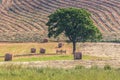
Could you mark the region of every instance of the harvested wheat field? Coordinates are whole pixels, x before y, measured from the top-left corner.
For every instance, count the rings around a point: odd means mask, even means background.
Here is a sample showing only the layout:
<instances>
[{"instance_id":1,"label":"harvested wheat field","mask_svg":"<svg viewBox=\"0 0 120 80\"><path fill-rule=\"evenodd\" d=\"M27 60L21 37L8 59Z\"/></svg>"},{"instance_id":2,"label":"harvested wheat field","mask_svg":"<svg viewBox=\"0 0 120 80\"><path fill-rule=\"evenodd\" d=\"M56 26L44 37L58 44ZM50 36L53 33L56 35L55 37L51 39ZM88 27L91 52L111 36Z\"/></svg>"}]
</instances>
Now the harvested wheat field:
<instances>
[{"instance_id":1,"label":"harvested wheat field","mask_svg":"<svg viewBox=\"0 0 120 80\"><path fill-rule=\"evenodd\" d=\"M86 54L90 55L99 56L103 56L116 58L120 59L120 43L80 43L78 47L78 50Z\"/></svg>"},{"instance_id":2,"label":"harvested wheat field","mask_svg":"<svg viewBox=\"0 0 120 80\"><path fill-rule=\"evenodd\" d=\"M72 60L72 43L62 43L64 44L62 48L60 48L67 51L67 53L65 54L61 54L57 55L56 52L58 43L56 42L52 42L48 43L1 43L0 46L0 53L3 57L5 54L5 53L9 53L8 52L14 55L21 54L29 54L31 48L36 48L37 50L36 54L39 54L39 49L41 48L45 48L46 50L46 55L40 55L32 56L22 57L21 56L19 60L17 56L17 58L15 62L9 62L8 65L9 63L13 64L17 64L26 65L34 67L46 67L69 68L74 67L78 65L82 65L88 67L90 67L94 65L99 65L97 66L103 67L103 66L108 64L114 67L119 67L120 65L120 44L118 43L87 43L78 43L77 46L77 51L81 51L84 56L83 60L80 60L76 61ZM8 63L1 62L0 64L6 64ZM36 58L41 58L42 56L42 59L38 59L34 60ZM54 54L52 55L47 55L49 54ZM31 57L31 60L28 60L28 58L30 59ZM90 57L91 55L92 57L92 58ZM62 59L60 58L61 56L62 58ZM71 56L68 56L69 55ZM28 62L29 61L31 62Z\"/></svg>"},{"instance_id":3,"label":"harvested wheat field","mask_svg":"<svg viewBox=\"0 0 120 80\"><path fill-rule=\"evenodd\" d=\"M30 53L30 49L32 48L36 48L37 52L36 50L36 53L39 53L39 49L41 48L45 48L46 49L46 53L49 54L55 54L56 52L56 50L63 49L61 50L66 50L67 52L67 54L72 54L72 43L67 43L63 42L63 46L62 48L58 48L58 43L56 42L51 42L47 43L0 43L0 55L4 55L5 53L20 54L25 54ZM97 56L106 57L119 57L120 53L120 44L118 43L91 43L87 42L85 43L77 43L77 51L79 51L83 53L84 54Z\"/></svg>"},{"instance_id":4,"label":"harvested wheat field","mask_svg":"<svg viewBox=\"0 0 120 80\"><path fill-rule=\"evenodd\" d=\"M51 42L49 43L0 43L0 55L5 55L6 53L17 54L26 54L30 53L30 49L32 48L36 48L36 53L39 53L40 48L45 48L46 49L46 53L49 54L55 54L57 49L58 49L57 46L58 48L58 43L52 42L54 43ZM61 49L69 51L66 53L70 54L72 50L72 44L70 43L71 44L65 43L64 44L64 45Z\"/></svg>"},{"instance_id":5,"label":"harvested wheat field","mask_svg":"<svg viewBox=\"0 0 120 80\"><path fill-rule=\"evenodd\" d=\"M36 53L39 53L39 49L41 48L45 48L46 49L46 53L49 54L56 53L56 50L63 49L61 50L66 50L67 52L67 54L71 54L72 52L72 43L67 43L63 42L63 44L64 44L62 48L57 48L58 44L57 42L50 42L48 43L0 43L0 55L4 55L5 53L20 54L25 54L30 53L30 49L32 48L36 48L37 52L36 50ZM110 57L119 58L120 56L120 44L118 43L91 43L87 42L85 43L77 43L77 51L82 52L84 54L96 56L106 57Z\"/></svg>"}]
</instances>

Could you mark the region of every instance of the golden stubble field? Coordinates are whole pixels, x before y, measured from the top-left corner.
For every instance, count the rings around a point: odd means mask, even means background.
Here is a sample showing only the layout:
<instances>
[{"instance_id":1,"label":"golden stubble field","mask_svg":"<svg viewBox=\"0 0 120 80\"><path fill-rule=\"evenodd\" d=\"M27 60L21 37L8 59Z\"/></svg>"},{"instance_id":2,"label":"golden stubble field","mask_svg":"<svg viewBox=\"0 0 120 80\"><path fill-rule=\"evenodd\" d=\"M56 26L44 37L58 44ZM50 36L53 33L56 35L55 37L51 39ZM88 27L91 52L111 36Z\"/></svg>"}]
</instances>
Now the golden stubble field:
<instances>
[{"instance_id":1,"label":"golden stubble field","mask_svg":"<svg viewBox=\"0 0 120 80\"><path fill-rule=\"evenodd\" d=\"M67 54L70 54L72 49L72 46L70 42L70 44L68 43L62 43L64 44L62 48L56 48L58 47L58 43L54 42L53 43L51 42L49 43L0 43L0 55L3 55L7 53L16 54L26 54L30 53L30 49L32 48L36 48L37 52L36 50L36 53L39 53L40 49L41 48L42 48L46 49L46 53L49 54L55 54L56 52L56 50L62 50L60 49L65 50L67 50Z\"/></svg>"},{"instance_id":2,"label":"golden stubble field","mask_svg":"<svg viewBox=\"0 0 120 80\"><path fill-rule=\"evenodd\" d=\"M63 44L64 44L62 48L57 48L58 44L57 42L50 42L48 43L0 43L0 55L2 56L6 54L6 53L17 54L25 54L30 53L30 49L32 48L36 48L37 49L37 53L39 53L40 49L41 48L45 48L46 50L46 54L56 54L56 50L66 50L67 52L67 54L72 54L72 43L67 43L63 42ZM84 43L77 43L77 51L79 51L86 55L98 56L103 57L101 56L105 57L109 57L118 58L120 57L120 43L91 43L88 42Z\"/></svg>"},{"instance_id":3,"label":"golden stubble field","mask_svg":"<svg viewBox=\"0 0 120 80\"><path fill-rule=\"evenodd\" d=\"M79 52L80 50L85 54L97 56L102 57L110 57L120 59L120 43L82 43L80 44L79 44L78 48Z\"/></svg>"},{"instance_id":4,"label":"golden stubble field","mask_svg":"<svg viewBox=\"0 0 120 80\"><path fill-rule=\"evenodd\" d=\"M78 43L77 46L77 51L78 51L82 52L84 59L80 60L77 61L73 60L71 55L70 56L60 55L61 56L55 55L57 56L53 55L49 56L50 55L31 56L21 57L14 57L13 63L11 61L11 64L20 64L31 66L40 67L50 66L53 67L63 67L67 68L74 67L77 65L82 65L88 67L94 65L102 66L102 67L107 64L111 65L113 67L119 67L120 65L120 43L91 43L88 42L84 43ZM38 55L39 53L40 48L45 48L46 50L46 54L56 54L56 52L58 44L57 42L50 42L48 43L0 43L0 56L4 56L6 53L10 53L14 55L17 54L29 54L31 48L36 48L37 50ZM63 42L64 46L60 49L68 51L67 52L67 55L71 54L72 54L72 43L67 43ZM7 63L1 62L1 66L2 65ZM0 58L1 61L4 61L4 59L2 58ZM19 61L15 63L14 62L14 61ZM27 63L23 63L27 61ZM59 57L62 56L63 58ZM21 61L23 62L20 62ZM9 65L9 62L8 63ZM21 63L18 63L19 62ZM31 65L28 65L29 64Z\"/></svg>"}]
</instances>

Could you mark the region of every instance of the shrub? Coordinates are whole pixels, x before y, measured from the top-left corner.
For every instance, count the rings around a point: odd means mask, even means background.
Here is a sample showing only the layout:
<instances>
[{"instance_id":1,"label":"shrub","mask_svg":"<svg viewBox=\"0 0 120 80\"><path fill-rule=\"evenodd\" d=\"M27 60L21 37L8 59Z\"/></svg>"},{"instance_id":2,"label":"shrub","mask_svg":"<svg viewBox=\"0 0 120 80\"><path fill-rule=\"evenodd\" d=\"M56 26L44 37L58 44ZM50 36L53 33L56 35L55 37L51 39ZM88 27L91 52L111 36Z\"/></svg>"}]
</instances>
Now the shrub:
<instances>
[{"instance_id":1,"label":"shrub","mask_svg":"<svg viewBox=\"0 0 120 80\"><path fill-rule=\"evenodd\" d=\"M104 68L104 70L111 70L112 69L110 65L105 65Z\"/></svg>"}]
</instances>

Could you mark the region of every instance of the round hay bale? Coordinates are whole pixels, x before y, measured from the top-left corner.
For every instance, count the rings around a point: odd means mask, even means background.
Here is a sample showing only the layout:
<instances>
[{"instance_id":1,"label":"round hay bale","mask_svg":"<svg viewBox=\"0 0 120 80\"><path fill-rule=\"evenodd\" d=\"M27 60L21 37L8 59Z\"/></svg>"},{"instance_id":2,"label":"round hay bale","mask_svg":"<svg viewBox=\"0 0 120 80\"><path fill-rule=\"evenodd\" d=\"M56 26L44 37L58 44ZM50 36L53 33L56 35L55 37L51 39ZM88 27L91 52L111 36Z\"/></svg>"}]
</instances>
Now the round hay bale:
<instances>
[{"instance_id":1,"label":"round hay bale","mask_svg":"<svg viewBox=\"0 0 120 80\"><path fill-rule=\"evenodd\" d=\"M63 43L58 43L58 48L59 48L63 47Z\"/></svg>"},{"instance_id":2,"label":"round hay bale","mask_svg":"<svg viewBox=\"0 0 120 80\"><path fill-rule=\"evenodd\" d=\"M36 53L36 49L35 48L31 48L31 53Z\"/></svg>"},{"instance_id":3,"label":"round hay bale","mask_svg":"<svg viewBox=\"0 0 120 80\"><path fill-rule=\"evenodd\" d=\"M75 52L74 56L74 60L78 60L82 59L82 53L80 52Z\"/></svg>"},{"instance_id":4,"label":"round hay bale","mask_svg":"<svg viewBox=\"0 0 120 80\"><path fill-rule=\"evenodd\" d=\"M48 39L43 39L43 43L47 43L48 41Z\"/></svg>"},{"instance_id":5,"label":"round hay bale","mask_svg":"<svg viewBox=\"0 0 120 80\"><path fill-rule=\"evenodd\" d=\"M12 54L8 53L6 54L5 55L5 61L12 61Z\"/></svg>"},{"instance_id":6,"label":"round hay bale","mask_svg":"<svg viewBox=\"0 0 120 80\"><path fill-rule=\"evenodd\" d=\"M46 50L44 48L40 48L40 53L45 54Z\"/></svg>"}]
</instances>

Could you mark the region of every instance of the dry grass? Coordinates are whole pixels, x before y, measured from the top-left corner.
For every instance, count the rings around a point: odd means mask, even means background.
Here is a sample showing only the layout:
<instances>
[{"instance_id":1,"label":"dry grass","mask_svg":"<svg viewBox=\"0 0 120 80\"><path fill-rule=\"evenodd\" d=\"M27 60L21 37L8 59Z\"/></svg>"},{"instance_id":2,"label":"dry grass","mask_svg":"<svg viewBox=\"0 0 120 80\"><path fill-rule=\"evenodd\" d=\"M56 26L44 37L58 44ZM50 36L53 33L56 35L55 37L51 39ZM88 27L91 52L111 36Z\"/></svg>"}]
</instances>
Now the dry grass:
<instances>
[{"instance_id":1,"label":"dry grass","mask_svg":"<svg viewBox=\"0 0 120 80\"><path fill-rule=\"evenodd\" d=\"M52 54L57 52L55 51L59 48L57 48L58 43L0 43L0 55L4 55L5 53L20 54L25 54L30 53L30 49L32 48L36 48L37 49L37 53L39 53L40 48L45 48L46 49L46 53L51 54L52 52ZM70 44L64 43L64 45L62 49L65 50L67 50L68 55L70 53L71 53L72 48L71 50L72 45Z\"/></svg>"},{"instance_id":2,"label":"dry grass","mask_svg":"<svg viewBox=\"0 0 120 80\"><path fill-rule=\"evenodd\" d=\"M0 43L0 54L1 56L5 55L5 53L20 54L25 54L30 53L30 49L32 48L36 48L37 49L37 53L39 53L40 48L45 48L46 50L46 54L55 54L57 49L58 49L57 47L58 43L56 42L50 42L48 43ZM120 55L120 44L118 43L78 43L77 46L77 51L79 51L86 55L97 56L104 57L102 56L106 57L104 56L109 57L107 56L112 57L119 57ZM67 54L71 54L72 52L72 43L64 43L64 46L60 49L66 50L67 52Z\"/></svg>"},{"instance_id":3,"label":"dry grass","mask_svg":"<svg viewBox=\"0 0 120 80\"><path fill-rule=\"evenodd\" d=\"M85 43L83 44L78 44L78 50L85 54L95 56L99 56L104 57L102 56L107 57L111 57L120 59L120 44L118 43Z\"/></svg>"}]
</instances>

